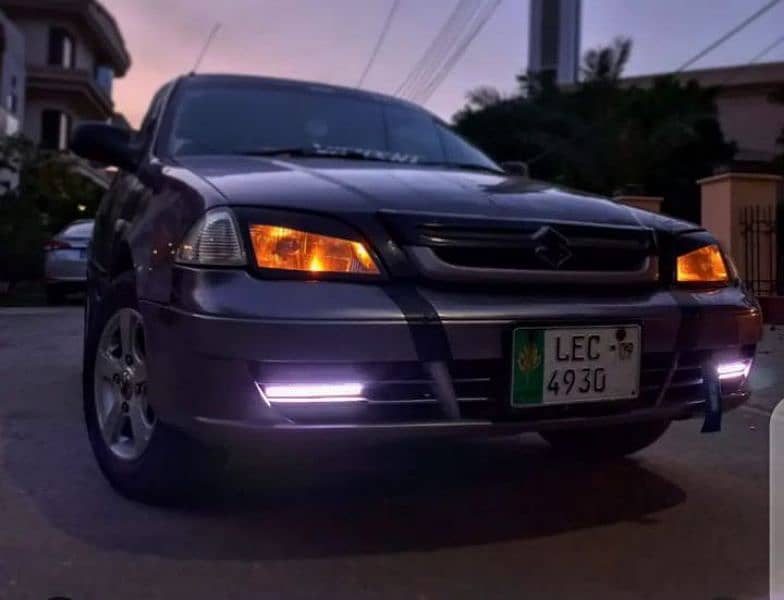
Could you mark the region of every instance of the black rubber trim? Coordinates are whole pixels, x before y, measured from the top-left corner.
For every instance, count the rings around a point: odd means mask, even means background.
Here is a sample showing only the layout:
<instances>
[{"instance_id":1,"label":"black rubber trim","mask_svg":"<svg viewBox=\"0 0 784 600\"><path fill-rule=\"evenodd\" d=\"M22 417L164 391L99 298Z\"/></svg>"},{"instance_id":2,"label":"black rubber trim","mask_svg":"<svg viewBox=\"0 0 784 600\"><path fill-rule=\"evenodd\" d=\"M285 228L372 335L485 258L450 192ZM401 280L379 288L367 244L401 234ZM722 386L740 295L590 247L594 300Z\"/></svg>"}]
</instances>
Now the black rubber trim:
<instances>
[{"instance_id":1,"label":"black rubber trim","mask_svg":"<svg viewBox=\"0 0 784 600\"><path fill-rule=\"evenodd\" d=\"M413 283L395 283L384 287L388 295L399 307L408 325L419 361L430 380L430 387L438 400L444 415L450 421L460 420L460 410L449 370L453 359L447 336L439 315L427 299L423 297Z\"/></svg>"},{"instance_id":2,"label":"black rubber trim","mask_svg":"<svg viewBox=\"0 0 784 600\"><path fill-rule=\"evenodd\" d=\"M703 433L712 433L721 431L722 419L722 408L720 384L714 365L707 361L702 366L704 396L706 400L703 425L701 431ZM680 305L681 321L676 343L678 351L689 348L693 341L700 337L694 329L696 323L698 328L702 325L698 321L702 307L699 302L688 294L678 294L678 300Z\"/></svg>"},{"instance_id":3,"label":"black rubber trim","mask_svg":"<svg viewBox=\"0 0 784 600\"><path fill-rule=\"evenodd\" d=\"M451 365L453 359L446 334L439 315L429 301L422 296L412 283L394 283L382 287L400 309L410 329L419 361L425 363L441 361Z\"/></svg>"}]
</instances>

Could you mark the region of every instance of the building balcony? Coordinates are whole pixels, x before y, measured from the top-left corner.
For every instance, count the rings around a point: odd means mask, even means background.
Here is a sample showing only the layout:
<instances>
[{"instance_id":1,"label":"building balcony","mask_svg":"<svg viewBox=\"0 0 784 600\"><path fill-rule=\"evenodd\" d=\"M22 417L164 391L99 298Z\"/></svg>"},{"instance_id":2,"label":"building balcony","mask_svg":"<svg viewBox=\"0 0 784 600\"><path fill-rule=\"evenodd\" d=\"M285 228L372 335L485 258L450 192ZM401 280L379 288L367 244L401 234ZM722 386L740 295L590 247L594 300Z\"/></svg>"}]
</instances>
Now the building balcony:
<instances>
[{"instance_id":1,"label":"building balcony","mask_svg":"<svg viewBox=\"0 0 784 600\"><path fill-rule=\"evenodd\" d=\"M55 22L65 19L75 24L81 31L95 55L97 64L105 64L111 67L117 76L122 77L130 66L131 60L117 23L108 11L97 0L0 0L0 8L11 20L24 19L45 22Z\"/></svg>"},{"instance_id":2,"label":"building balcony","mask_svg":"<svg viewBox=\"0 0 784 600\"><path fill-rule=\"evenodd\" d=\"M29 67L27 73L27 90L28 100L41 99L45 100L68 99L69 104L77 104L79 108L78 114L90 119L103 120L111 118L114 113L112 100L96 82L92 73L83 70L69 69L53 66Z\"/></svg>"}]
</instances>

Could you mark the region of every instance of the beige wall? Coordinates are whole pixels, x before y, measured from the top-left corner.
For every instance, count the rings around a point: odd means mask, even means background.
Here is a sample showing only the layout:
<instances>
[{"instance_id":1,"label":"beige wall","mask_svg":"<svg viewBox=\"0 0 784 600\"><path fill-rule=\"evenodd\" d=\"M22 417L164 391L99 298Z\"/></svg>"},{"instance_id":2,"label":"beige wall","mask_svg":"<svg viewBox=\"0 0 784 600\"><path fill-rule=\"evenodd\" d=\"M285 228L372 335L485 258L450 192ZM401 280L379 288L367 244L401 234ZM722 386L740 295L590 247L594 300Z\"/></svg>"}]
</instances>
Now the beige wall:
<instances>
[{"instance_id":1,"label":"beige wall","mask_svg":"<svg viewBox=\"0 0 784 600\"><path fill-rule=\"evenodd\" d=\"M701 180L701 199L702 225L715 235L732 257L743 277L748 279L750 265L746 265L745 246L741 222L744 208L758 206L764 209L775 210L782 178L777 176L735 173L729 173ZM775 235L770 237L762 236L760 241L759 264L759 272L763 274L771 273L770 257L775 255L776 242Z\"/></svg>"},{"instance_id":2,"label":"beige wall","mask_svg":"<svg viewBox=\"0 0 784 600\"><path fill-rule=\"evenodd\" d=\"M781 133L784 126L784 104L771 103L767 98L769 91L762 89L748 92L744 94L740 92L729 92L721 94L717 100L719 111L719 119L726 139L737 142L740 151L754 151L775 154L781 150L777 148L776 139Z\"/></svg>"}]
</instances>

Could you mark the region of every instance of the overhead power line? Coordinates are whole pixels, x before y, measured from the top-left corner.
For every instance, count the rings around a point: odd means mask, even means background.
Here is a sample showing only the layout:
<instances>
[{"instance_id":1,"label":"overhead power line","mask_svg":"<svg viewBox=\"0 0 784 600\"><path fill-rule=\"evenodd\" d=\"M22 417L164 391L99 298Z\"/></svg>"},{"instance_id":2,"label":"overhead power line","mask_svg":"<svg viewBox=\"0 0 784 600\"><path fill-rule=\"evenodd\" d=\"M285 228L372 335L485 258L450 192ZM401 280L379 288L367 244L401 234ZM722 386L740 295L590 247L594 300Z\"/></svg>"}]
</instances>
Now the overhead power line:
<instances>
[{"instance_id":1,"label":"overhead power line","mask_svg":"<svg viewBox=\"0 0 784 600\"><path fill-rule=\"evenodd\" d=\"M429 83L416 99L419 102L423 104L428 102L434 93L460 60L501 4L502 0L494 0L486 5L483 13L478 16L468 33L454 50L438 73L436 73Z\"/></svg>"},{"instance_id":2,"label":"overhead power line","mask_svg":"<svg viewBox=\"0 0 784 600\"><path fill-rule=\"evenodd\" d=\"M458 5L459 12L455 13L455 18L448 29L444 30L444 34L441 38L436 40L431 52L427 53L423 62L422 67L412 80L407 91L403 95L410 99L418 96L442 65L467 30L473 20L481 9L484 0L468 0L462 5Z\"/></svg>"},{"instance_id":3,"label":"overhead power line","mask_svg":"<svg viewBox=\"0 0 784 600\"><path fill-rule=\"evenodd\" d=\"M357 84L360 89L363 85L367 76L372 68L385 41L390 29L396 13L399 7L400 0L393 0L393 2L382 29L368 62Z\"/></svg>"},{"instance_id":4,"label":"overhead power line","mask_svg":"<svg viewBox=\"0 0 784 600\"><path fill-rule=\"evenodd\" d=\"M781 0L772 0L712 43L682 64L675 72L678 73L683 71L717 48L765 14L775 6L781 2Z\"/></svg>"},{"instance_id":5,"label":"overhead power line","mask_svg":"<svg viewBox=\"0 0 784 600\"><path fill-rule=\"evenodd\" d=\"M782 35L773 42L760 51L755 57L751 59L750 63L756 63L767 55L783 43L784 43L784 35Z\"/></svg>"},{"instance_id":6,"label":"overhead power line","mask_svg":"<svg viewBox=\"0 0 784 600\"><path fill-rule=\"evenodd\" d=\"M479 6L479 0L459 0L453 9L433 40L423 53L411 71L395 91L395 95L402 96L408 96L424 75L431 70L434 58L440 54L442 48L447 44L451 44L456 34L463 29Z\"/></svg>"},{"instance_id":7,"label":"overhead power line","mask_svg":"<svg viewBox=\"0 0 784 600\"><path fill-rule=\"evenodd\" d=\"M784 42L784 34L771 43L766 46L755 55L750 60L745 63L734 67L731 74L717 84L712 84L716 87L722 87L730 85L739 79L743 74L743 69L756 63Z\"/></svg>"}]
</instances>

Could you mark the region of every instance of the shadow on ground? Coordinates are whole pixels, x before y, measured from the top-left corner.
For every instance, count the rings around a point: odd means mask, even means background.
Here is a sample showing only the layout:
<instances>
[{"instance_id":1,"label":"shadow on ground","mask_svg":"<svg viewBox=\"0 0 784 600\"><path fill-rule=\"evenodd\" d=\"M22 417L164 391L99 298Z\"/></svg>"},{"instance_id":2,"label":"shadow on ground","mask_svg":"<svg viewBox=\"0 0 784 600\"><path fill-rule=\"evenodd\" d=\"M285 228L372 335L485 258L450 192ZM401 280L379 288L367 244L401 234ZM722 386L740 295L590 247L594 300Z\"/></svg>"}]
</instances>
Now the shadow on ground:
<instances>
[{"instance_id":1,"label":"shadow on ground","mask_svg":"<svg viewBox=\"0 0 784 600\"><path fill-rule=\"evenodd\" d=\"M602 465L578 464L553 457L535 437L469 442L369 445L315 450L311 447L260 456L246 453L235 459L215 491L195 508L178 510L145 507L120 498L108 487L95 466L81 425L71 416L68 423L19 411L5 416L0 433L4 446L4 468L11 481L55 527L87 543L105 549L187 559L286 559L429 550L544 536L623 521L649 521L654 513L684 502L684 491L631 459Z\"/></svg>"}]
</instances>

